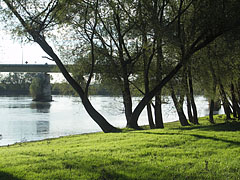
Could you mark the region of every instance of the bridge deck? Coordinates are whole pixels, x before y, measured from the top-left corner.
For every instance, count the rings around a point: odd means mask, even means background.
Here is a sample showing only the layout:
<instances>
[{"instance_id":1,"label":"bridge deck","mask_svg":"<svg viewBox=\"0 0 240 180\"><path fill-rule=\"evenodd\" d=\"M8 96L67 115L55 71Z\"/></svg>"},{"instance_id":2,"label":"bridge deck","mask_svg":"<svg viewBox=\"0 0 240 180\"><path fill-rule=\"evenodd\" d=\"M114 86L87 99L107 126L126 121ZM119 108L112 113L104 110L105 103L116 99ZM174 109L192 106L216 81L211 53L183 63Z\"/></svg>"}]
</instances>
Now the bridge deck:
<instances>
[{"instance_id":1,"label":"bridge deck","mask_svg":"<svg viewBox=\"0 0 240 180\"><path fill-rule=\"evenodd\" d=\"M60 72L58 67L56 65L48 64L0 64L0 72L43 72L58 73Z\"/></svg>"}]
</instances>

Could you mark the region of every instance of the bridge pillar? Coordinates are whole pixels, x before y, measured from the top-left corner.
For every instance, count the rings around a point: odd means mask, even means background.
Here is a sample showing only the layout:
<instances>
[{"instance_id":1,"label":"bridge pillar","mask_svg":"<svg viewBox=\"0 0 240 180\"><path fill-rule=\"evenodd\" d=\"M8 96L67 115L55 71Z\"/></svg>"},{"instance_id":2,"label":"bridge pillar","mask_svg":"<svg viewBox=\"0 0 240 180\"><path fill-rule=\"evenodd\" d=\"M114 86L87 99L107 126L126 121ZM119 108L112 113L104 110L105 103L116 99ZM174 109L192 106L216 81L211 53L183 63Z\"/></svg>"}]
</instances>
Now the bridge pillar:
<instances>
[{"instance_id":1,"label":"bridge pillar","mask_svg":"<svg viewBox=\"0 0 240 180\"><path fill-rule=\"evenodd\" d=\"M51 91L50 76L49 74L45 73L39 73L36 78L32 81L32 83L30 87L30 94L32 95L33 101L37 101L48 102L52 101Z\"/></svg>"}]
</instances>

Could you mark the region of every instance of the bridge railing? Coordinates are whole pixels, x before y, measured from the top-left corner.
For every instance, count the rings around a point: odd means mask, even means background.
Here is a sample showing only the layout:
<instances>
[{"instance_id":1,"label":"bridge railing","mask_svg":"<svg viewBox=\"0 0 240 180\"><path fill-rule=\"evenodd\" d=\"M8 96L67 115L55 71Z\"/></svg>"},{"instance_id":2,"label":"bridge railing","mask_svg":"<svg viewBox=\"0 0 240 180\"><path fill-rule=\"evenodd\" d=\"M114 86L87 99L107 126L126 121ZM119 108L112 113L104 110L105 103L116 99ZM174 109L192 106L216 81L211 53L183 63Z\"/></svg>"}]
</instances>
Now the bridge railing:
<instances>
[{"instance_id":1,"label":"bridge railing","mask_svg":"<svg viewBox=\"0 0 240 180\"><path fill-rule=\"evenodd\" d=\"M43 72L56 73L60 73L59 69L56 65L52 64L0 64L0 72L34 72Z\"/></svg>"}]
</instances>

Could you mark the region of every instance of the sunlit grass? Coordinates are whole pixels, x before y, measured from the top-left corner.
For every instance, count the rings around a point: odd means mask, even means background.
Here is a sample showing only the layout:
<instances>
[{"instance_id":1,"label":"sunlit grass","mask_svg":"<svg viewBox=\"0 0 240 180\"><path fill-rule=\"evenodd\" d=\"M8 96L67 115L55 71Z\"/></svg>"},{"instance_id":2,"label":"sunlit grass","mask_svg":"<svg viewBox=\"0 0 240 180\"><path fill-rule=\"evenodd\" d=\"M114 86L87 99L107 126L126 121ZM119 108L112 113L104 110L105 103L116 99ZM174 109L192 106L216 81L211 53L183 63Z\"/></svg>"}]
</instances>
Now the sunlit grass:
<instances>
[{"instance_id":1,"label":"sunlit grass","mask_svg":"<svg viewBox=\"0 0 240 180\"><path fill-rule=\"evenodd\" d=\"M240 175L240 134L238 130L240 129L240 122L236 121L229 122L225 122L223 116L218 116L216 125L210 125L205 117L200 119L201 126L180 127L179 122L165 124L166 128L162 129L135 131L130 131L125 129L123 133L113 133L109 134L99 133L65 137L57 139L36 142L16 144L12 146L0 148L0 179L45 179L78 179L89 180L96 179L103 180L124 179L122 180L134 179L139 180L144 179L148 180L171 179L239 179Z\"/></svg>"}]
</instances>

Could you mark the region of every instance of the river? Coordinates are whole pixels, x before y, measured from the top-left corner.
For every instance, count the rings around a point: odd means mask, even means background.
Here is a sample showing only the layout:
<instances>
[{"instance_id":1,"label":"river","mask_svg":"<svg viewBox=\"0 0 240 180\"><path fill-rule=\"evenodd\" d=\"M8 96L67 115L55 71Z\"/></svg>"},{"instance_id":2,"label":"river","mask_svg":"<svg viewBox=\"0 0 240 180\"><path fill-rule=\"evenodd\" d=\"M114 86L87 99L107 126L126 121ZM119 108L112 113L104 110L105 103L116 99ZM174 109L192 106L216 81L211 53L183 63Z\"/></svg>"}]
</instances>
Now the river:
<instances>
[{"instance_id":1,"label":"river","mask_svg":"<svg viewBox=\"0 0 240 180\"><path fill-rule=\"evenodd\" d=\"M0 134L2 135L0 138L0 146L12 144L19 142L33 141L69 135L87 133L101 131L97 124L91 119L84 109L79 98L70 96L53 96L53 102L47 103L33 102L30 96L14 97L0 96ZM124 127L126 124L122 103L122 99L119 97L91 96L90 99L95 108L113 125L117 127ZM163 105L163 114L164 122L176 121L178 118L171 100L167 96ZM208 104L205 98L201 96L196 97L196 102L199 116L204 116L208 114ZM139 125L143 125L147 124L147 118L146 111L144 110L139 119ZM136 105L140 98L134 98L134 105Z\"/></svg>"}]
</instances>

